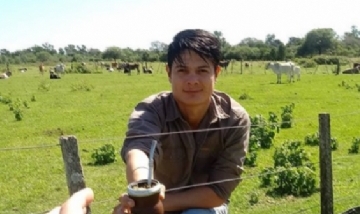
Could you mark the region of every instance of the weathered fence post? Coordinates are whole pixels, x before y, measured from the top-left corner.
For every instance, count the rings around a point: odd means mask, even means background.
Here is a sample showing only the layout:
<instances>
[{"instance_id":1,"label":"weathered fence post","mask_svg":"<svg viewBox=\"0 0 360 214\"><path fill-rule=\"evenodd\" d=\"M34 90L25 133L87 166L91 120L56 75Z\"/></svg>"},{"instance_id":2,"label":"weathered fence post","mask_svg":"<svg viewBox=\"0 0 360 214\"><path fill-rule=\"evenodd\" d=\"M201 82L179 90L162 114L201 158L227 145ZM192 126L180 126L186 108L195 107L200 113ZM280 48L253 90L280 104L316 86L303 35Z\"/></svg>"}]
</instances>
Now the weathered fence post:
<instances>
[{"instance_id":1,"label":"weathered fence post","mask_svg":"<svg viewBox=\"0 0 360 214\"><path fill-rule=\"evenodd\" d=\"M330 115L327 113L320 113L319 116L319 147L320 145L319 151L320 173L321 205L321 214L333 214L333 190L332 179L333 181L332 174L332 152L331 145L330 122Z\"/></svg>"},{"instance_id":2,"label":"weathered fence post","mask_svg":"<svg viewBox=\"0 0 360 214\"><path fill-rule=\"evenodd\" d=\"M240 74L243 74L243 60L241 57L240 62Z\"/></svg>"},{"instance_id":3,"label":"weathered fence post","mask_svg":"<svg viewBox=\"0 0 360 214\"><path fill-rule=\"evenodd\" d=\"M231 73L233 73L233 71L234 63L235 63L233 59L230 60L231 66Z\"/></svg>"},{"instance_id":4,"label":"weathered fence post","mask_svg":"<svg viewBox=\"0 0 360 214\"><path fill-rule=\"evenodd\" d=\"M70 196L76 192L86 187L83 172L81 163L80 158L78 152L78 144L77 140L75 136L61 136L60 138L60 142L65 169L66 173L66 177L68 188L68 189ZM91 213L90 207L87 207L87 214Z\"/></svg>"}]
</instances>

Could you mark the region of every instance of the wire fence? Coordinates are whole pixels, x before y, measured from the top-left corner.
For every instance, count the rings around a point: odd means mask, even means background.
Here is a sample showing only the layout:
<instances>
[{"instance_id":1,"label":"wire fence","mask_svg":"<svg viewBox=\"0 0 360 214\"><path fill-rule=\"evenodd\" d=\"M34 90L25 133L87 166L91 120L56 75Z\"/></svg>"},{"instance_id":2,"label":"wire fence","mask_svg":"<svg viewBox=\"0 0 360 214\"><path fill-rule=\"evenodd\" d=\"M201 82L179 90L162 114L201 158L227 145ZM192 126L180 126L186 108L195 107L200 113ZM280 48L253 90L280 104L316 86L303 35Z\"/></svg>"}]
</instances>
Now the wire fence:
<instances>
[{"instance_id":1,"label":"wire fence","mask_svg":"<svg viewBox=\"0 0 360 214\"><path fill-rule=\"evenodd\" d=\"M0 213L45 213L68 198L68 187L60 142L27 146L0 148L0 153L4 162L0 167L4 179L0 182L0 192L1 196ZM195 186L202 186L214 183L241 179L242 181L232 196L230 206L232 213L256 213L268 212L273 213L320 213L321 202L320 190L309 197L297 197L287 196L274 198L268 195L259 187L260 177L266 175L259 169L273 164L266 163L268 159L264 157L265 162L258 167L245 167L245 171L241 178L230 178L209 183L204 183L170 189L166 192L173 191ZM95 200L91 207L93 213L110 213L117 202L119 196L126 191L125 168L122 162L118 161L113 164L102 166L95 166L91 164L91 150L99 145L110 142L120 148L125 136L94 139L79 139L79 153L85 179L86 186L93 188L95 193ZM359 186L360 182L360 173L359 155L343 154L338 154L336 150L332 152L333 196L334 210L338 213L359 206L360 196ZM349 117L358 116L360 111L355 111L346 114L330 115L333 120L345 120ZM313 153L314 165L321 165L322 160L318 158L319 147L308 147ZM298 124L314 121L314 117L291 121ZM177 133L186 133L190 131L182 132L160 133L151 134L159 136ZM258 206L248 202L256 200L263 202ZM240 126L220 128L224 129L233 129L240 128ZM203 129L196 132L212 131L209 129ZM348 136L348 142L353 138L358 136ZM277 170L267 174L273 174L281 172ZM261 155L271 155L265 152ZM146 137L144 135L135 137Z\"/></svg>"}]
</instances>

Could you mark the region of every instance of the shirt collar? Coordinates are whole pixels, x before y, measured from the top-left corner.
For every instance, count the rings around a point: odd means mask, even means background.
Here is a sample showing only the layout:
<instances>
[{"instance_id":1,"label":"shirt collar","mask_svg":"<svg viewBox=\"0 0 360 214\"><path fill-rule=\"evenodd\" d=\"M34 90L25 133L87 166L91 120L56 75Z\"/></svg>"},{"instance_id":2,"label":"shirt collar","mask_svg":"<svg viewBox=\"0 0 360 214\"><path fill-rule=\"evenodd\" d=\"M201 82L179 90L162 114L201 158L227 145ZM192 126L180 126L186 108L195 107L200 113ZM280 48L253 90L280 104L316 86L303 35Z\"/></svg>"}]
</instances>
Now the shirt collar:
<instances>
[{"instance_id":1,"label":"shirt collar","mask_svg":"<svg viewBox=\"0 0 360 214\"><path fill-rule=\"evenodd\" d=\"M227 115L225 108L224 110L224 107L227 101L220 96L215 92L214 92L211 97L211 101L208 112L211 113L206 115L206 117L209 117L211 123L217 121L217 119L224 119L230 117L228 113ZM179 109L173 96L173 93L170 93L168 101L166 107L167 114L166 115L166 121L173 121L177 119L182 117Z\"/></svg>"}]
</instances>

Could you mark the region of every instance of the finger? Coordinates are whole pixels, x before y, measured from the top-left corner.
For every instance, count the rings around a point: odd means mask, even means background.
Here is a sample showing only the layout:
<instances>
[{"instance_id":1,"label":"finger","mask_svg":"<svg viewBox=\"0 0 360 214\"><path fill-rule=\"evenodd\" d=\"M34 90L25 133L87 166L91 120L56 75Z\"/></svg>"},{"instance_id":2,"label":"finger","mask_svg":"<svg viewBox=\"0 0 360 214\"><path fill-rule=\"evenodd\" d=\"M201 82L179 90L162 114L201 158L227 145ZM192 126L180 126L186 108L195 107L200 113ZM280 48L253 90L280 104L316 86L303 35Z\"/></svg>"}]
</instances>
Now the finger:
<instances>
[{"instance_id":1,"label":"finger","mask_svg":"<svg viewBox=\"0 0 360 214\"><path fill-rule=\"evenodd\" d=\"M135 204L134 200L131 199L127 194L123 194L123 195L120 202L124 207L126 207L130 208L134 206Z\"/></svg>"},{"instance_id":2,"label":"finger","mask_svg":"<svg viewBox=\"0 0 360 214\"><path fill-rule=\"evenodd\" d=\"M121 214L125 213L123 214L131 214L131 209L124 209L122 213L121 212Z\"/></svg>"},{"instance_id":3,"label":"finger","mask_svg":"<svg viewBox=\"0 0 360 214\"><path fill-rule=\"evenodd\" d=\"M120 204L116 206L115 206L113 210L112 214L118 214L131 213L129 210L131 209L124 207Z\"/></svg>"}]
</instances>

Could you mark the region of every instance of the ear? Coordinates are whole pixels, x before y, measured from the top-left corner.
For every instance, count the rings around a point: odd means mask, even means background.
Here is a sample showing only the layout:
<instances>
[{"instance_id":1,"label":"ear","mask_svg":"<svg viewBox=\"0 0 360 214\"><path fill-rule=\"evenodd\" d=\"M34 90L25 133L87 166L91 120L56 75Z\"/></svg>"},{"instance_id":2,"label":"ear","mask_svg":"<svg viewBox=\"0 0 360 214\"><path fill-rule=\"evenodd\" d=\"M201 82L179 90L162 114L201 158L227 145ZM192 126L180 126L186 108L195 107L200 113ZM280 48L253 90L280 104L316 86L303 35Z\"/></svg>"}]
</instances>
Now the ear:
<instances>
[{"instance_id":1,"label":"ear","mask_svg":"<svg viewBox=\"0 0 360 214\"><path fill-rule=\"evenodd\" d=\"M221 71L221 67L218 65L215 70L215 78L217 78Z\"/></svg>"},{"instance_id":2,"label":"ear","mask_svg":"<svg viewBox=\"0 0 360 214\"><path fill-rule=\"evenodd\" d=\"M166 70L168 77L169 82L171 83L171 70L168 65L167 63L166 65Z\"/></svg>"}]
</instances>

